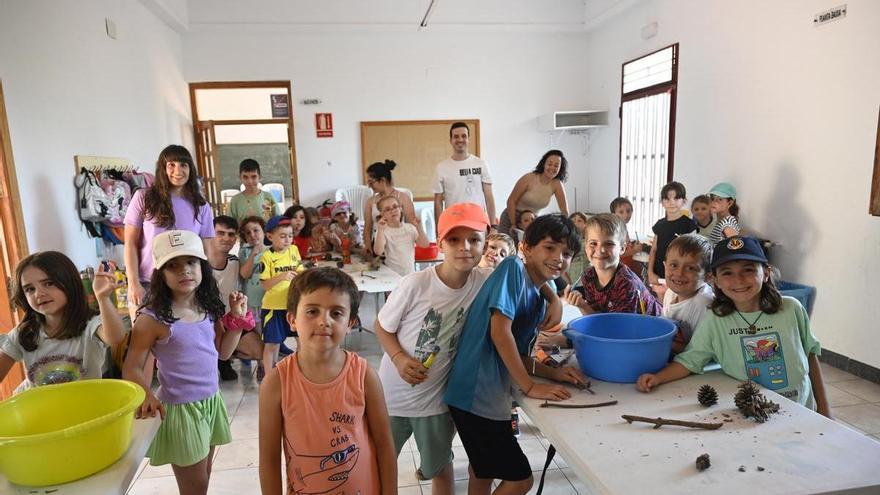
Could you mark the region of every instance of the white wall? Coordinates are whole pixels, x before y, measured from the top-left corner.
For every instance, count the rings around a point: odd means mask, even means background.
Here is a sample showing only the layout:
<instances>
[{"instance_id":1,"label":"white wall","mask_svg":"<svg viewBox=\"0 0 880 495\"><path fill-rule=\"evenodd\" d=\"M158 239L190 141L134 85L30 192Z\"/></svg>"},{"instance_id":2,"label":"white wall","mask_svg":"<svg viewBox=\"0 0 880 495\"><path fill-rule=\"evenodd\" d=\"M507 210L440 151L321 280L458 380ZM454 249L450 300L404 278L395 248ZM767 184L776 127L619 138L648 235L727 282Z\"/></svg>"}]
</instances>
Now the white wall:
<instances>
[{"instance_id":1,"label":"white wall","mask_svg":"<svg viewBox=\"0 0 880 495\"><path fill-rule=\"evenodd\" d=\"M296 147L302 200L306 204L316 204L331 196L336 188L361 183L359 125L360 121L477 118L481 120L481 155L490 162L495 179L495 195L499 214L516 179L534 166L550 144L550 135L536 131L536 116L550 111L592 108L584 82L589 68L585 60L585 35L559 35L535 33L472 34L419 32L376 33L338 32L325 34L217 32L204 31L184 35L184 73L187 81L248 80L290 80L292 84ZM573 171L568 193L572 195L576 184L586 184L583 136L563 136L553 140L571 159ZM332 112L335 137L317 139L313 121L316 112ZM306 106L297 103L304 98L320 98L323 104ZM578 186L579 204L586 204L586 187Z\"/></svg>"},{"instance_id":2,"label":"white wall","mask_svg":"<svg viewBox=\"0 0 880 495\"><path fill-rule=\"evenodd\" d=\"M137 1L94 0L79 2L31 0L26 2L6 1L0 3L0 78L3 82L13 151L30 251L59 250L66 253L80 266L95 263L95 243L86 236L75 213L74 167L73 156L77 154L127 157L144 170L153 171L159 151L169 143L182 143L191 147L192 137L188 93L181 71L181 45L179 35L167 27ZM109 16L117 23L118 39L114 41L105 35L104 18Z\"/></svg>"},{"instance_id":3,"label":"white wall","mask_svg":"<svg viewBox=\"0 0 880 495\"><path fill-rule=\"evenodd\" d=\"M836 4L817 0L753 1L736 3L669 0L641 4L591 34L588 53L583 57L590 67L588 86L596 100L611 108L618 108L621 63L677 41L681 47L676 135L675 177L686 185L691 198L722 179L736 184L742 206L742 221L748 230L784 243L773 250L773 261L781 267L784 278L818 287L812 327L826 348L874 366L880 366L880 340L877 335L880 307L876 299L880 262L880 218L868 216L867 211L880 96L880 29L880 3L869 0L849 1L847 18L814 28L812 15ZM596 206L606 204L616 192L617 181L619 120L613 111L610 131L597 137L590 152L592 190L604 192L591 197ZM659 23L659 35L645 42L640 38L639 28L654 20Z\"/></svg>"}]
</instances>

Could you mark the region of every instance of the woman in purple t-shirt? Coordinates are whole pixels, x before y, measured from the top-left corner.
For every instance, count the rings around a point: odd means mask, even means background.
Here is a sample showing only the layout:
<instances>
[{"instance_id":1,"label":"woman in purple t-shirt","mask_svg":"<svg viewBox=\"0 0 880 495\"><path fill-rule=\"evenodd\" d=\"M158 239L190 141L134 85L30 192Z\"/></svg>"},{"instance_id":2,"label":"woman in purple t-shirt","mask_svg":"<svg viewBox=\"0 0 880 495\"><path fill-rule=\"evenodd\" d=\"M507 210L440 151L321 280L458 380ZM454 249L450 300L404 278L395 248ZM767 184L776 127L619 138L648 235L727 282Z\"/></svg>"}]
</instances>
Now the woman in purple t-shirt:
<instances>
[{"instance_id":1,"label":"woman in purple t-shirt","mask_svg":"<svg viewBox=\"0 0 880 495\"><path fill-rule=\"evenodd\" d=\"M213 216L210 206L203 196L198 185L195 167L191 154L184 146L170 145L161 151L156 166L154 184L149 188L137 190L133 196L125 216L124 243L125 262L128 281L128 293L130 313L133 321L137 308L142 304L145 291L154 269L151 253L152 240L160 233L169 230L189 230L199 235L204 240L214 237Z\"/></svg>"}]
</instances>

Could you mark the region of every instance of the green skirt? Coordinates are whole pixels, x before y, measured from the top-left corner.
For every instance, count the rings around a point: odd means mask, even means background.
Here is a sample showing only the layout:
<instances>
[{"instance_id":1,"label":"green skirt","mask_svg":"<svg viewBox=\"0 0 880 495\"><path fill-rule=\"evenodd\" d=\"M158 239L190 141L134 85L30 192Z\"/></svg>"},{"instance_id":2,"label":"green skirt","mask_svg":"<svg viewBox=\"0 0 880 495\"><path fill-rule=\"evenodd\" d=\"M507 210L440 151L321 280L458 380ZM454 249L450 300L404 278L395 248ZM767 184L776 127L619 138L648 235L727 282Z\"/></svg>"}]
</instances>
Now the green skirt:
<instances>
[{"instance_id":1,"label":"green skirt","mask_svg":"<svg viewBox=\"0 0 880 495\"><path fill-rule=\"evenodd\" d=\"M165 404L166 414L146 454L150 459L150 465L157 466L167 464L182 466L194 465L207 457L212 446L226 444L231 441L228 416L222 396L219 391L212 396L202 400L181 404Z\"/></svg>"}]
</instances>

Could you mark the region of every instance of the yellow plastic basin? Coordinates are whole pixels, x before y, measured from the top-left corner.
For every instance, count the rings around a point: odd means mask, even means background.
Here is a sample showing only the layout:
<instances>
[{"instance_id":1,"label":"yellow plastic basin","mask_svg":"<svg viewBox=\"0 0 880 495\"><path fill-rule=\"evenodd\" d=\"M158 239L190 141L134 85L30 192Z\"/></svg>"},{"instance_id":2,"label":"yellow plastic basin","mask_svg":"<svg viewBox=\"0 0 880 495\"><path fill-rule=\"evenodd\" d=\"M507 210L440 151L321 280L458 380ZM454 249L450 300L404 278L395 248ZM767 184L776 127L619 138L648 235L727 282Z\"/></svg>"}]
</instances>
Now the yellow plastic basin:
<instances>
[{"instance_id":1,"label":"yellow plastic basin","mask_svg":"<svg viewBox=\"0 0 880 495\"><path fill-rule=\"evenodd\" d=\"M88 476L103 469L118 460L128 449L131 439L133 412L143 401L145 393L139 385L121 380L84 380L68 383L43 386L31 389L0 403L0 470L11 483L28 486L42 486L65 483Z\"/></svg>"}]
</instances>

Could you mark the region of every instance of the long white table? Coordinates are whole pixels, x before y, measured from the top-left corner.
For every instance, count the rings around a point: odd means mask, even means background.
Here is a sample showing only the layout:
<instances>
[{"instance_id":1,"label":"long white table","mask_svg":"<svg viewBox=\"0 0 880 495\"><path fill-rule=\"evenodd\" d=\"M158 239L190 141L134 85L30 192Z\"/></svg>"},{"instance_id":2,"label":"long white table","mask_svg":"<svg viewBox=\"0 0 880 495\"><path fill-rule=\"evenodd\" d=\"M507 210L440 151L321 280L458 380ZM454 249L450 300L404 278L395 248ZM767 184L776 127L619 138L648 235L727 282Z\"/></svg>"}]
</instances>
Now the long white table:
<instances>
[{"instance_id":1,"label":"long white table","mask_svg":"<svg viewBox=\"0 0 880 495\"><path fill-rule=\"evenodd\" d=\"M542 400L517 397L520 406L588 488L590 494L726 494L765 493L782 494L829 493L880 494L880 443L796 404L771 391L764 391L766 397L781 405L780 412L763 424L744 418L734 406L733 397L739 382L717 371L665 384L648 394L638 392L632 384L615 384L593 380L595 395L573 389L573 398L563 403L597 403L618 399L616 406L586 409L540 408ZM718 431L666 426L656 429L649 423L628 423L620 417L624 414L694 421L724 422ZM709 408L702 407L696 400L697 389L704 384L711 384L719 394L719 403ZM710 454L711 468L701 472L694 467L696 458L705 453Z\"/></svg>"},{"instance_id":2,"label":"long white table","mask_svg":"<svg viewBox=\"0 0 880 495\"><path fill-rule=\"evenodd\" d=\"M391 269L384 265L379 265L378 270L369 270L367 264L356 260L353 264L345 264L342 270L349 274L355 282L359 291L369 293L382 293L392 291L399 283L402 277ZM318 262L318 266L336 266L336 262L323 262Z\"/></svg>"},{"instance_id":3,"label":"long white table","mask_svg":"<svg viewBox=\"0 0 880 495\"><path fill-rule=\"evenodd\" d=\"M134 477L147 450L161 423L158 416L153 418L148 418L134 421L132 431L132 442L128 449L118 461L101 471L83 479L64 484L41 487L29 487L12 484L0 473L0 494L44 494L48 493L54 495L118 495L126 492ZM51 469L51 466L44 466L45 469Z\"/></svg>"}]
</instances>

